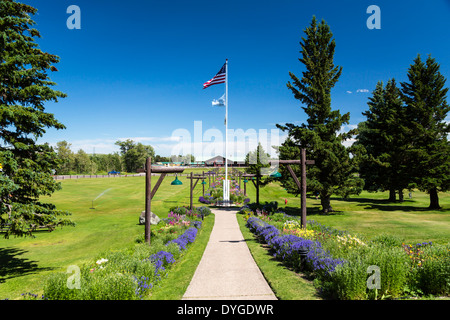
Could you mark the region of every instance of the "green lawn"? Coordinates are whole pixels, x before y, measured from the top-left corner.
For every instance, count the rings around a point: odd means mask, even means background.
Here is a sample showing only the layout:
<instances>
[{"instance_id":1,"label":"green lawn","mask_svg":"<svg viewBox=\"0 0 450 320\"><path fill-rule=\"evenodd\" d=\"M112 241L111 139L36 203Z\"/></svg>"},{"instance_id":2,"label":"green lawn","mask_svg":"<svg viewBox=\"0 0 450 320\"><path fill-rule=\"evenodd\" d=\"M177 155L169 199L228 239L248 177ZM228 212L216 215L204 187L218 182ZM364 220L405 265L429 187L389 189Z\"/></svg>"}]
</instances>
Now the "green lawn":
<instances>
[{"instance_id":1,"label":"green lawn","mask_svg":"<svg viewBox=\"0 0 450 320\"><path fill-rule=\"evenodd\" d=\"M406 192L404 203L388 202L388 192L373 193L365 192L358 196L354 196L346 200L336 197L332 197L331 204L335 212L326 215L320 214L320 199L316 200L315 197L307 197L307 219L316 221L325 225L356 234L362 234L370 238L381 233L393 234L404 239L405 242L412 243L431 241L438 243L448 243L450 239L450 193L439 193L441 210L428 210L429 197L426 193L414 191L410 200ZM260 189L261 204L267 201L278 201L280 207L287 213L293 215L300 215L300 199L289 194L279 185L275 183ZM255 199L255 192L252 185L248 193L251 199ZM289 200L285 206L285 199Z\"/></svg>"},{"instance_id":2,"label":"green lawn","mask_svg":"<svg viewBox=\"0 0 450 320\"><path fill-rule=\"evenodd\" d=\"M107 250L122 249L132 245L136 237L143 233L145 227L138 225L139 214L144 210L144 195L145 177L129 177L125 178L111 178L68 180L61 181L63 188L47 200L57 205L58 209L71 211L76 227L66 227L50 233L42 231L37 233L35 238L12 238L8 240L0 238L0 299L16 299L24 292L41 293L44 279L50 272L66 270L69 265L80 265ZM319 215L320 201L313 198L308 198L308 218L333 227L355 233L360 233L370 237L382 233L390 233L402 237L409 243L428 241L447 243L450 235L450 193L439 193L442 210L437 211L427 211L428 197L425 193L414 192L411 201L407 195L404 203L386 203L387 193L365 193L346 201L336 198L331 201L336 213L329 215ZM189 180L184 177L179 178L184 184L180 186L171 186L174 177L167 176L152 201L152 211L162 218L167 217L169 208L178 205L189 205ZM299 214L300 199L290 195L281 187L277 183L261 188L260 201L277 201L289 214ZM176 283L185 265L191 272L195 271L194 261L198 261L208 237L204 236L198 249L192 253L196 258L175 267L167 281ZM180 289L170 292L163 290L155 293L154 299L162 299L166 296L171 299L178 299L189 277L182 277ZM199 206L198 198L202 193L201 184L197 184L194 194L194 205ZM252 202L255 198L255 190L250 182L247 189ZM91 209L93 199L106 192L93 203L95 209ZM295 297L297 293L287 293L285 297ZM288 200L286 207L284 199ZM157 183L154 177L153 184Z\"/></svg>"},{"instance_id":3,"label":"green lawn","mask_svg":"<svg viewBox=\"0 0 450 320\"><path fill-rule=\"evenodd\" d=\"M11 238L7 240L0 237L0 299L14 299L26 292L41 293L44 278L49 272L66 270L68 266L81 264L104 251L124 248L133 244L136 237L144 231L144 226L138 224L140 213L144 210L145 202L145 177L128 177L126 178L110 178L67 180L62 181L62 190L58 191L48 200L55 204L59 210L69 210L72 214L71 219L76 223L76 227L66 227L50 233L43 231L37 233L35 238ZM189 183L185 177L181 178L183 185L179 186L171 186L174 177L166 177L155 196L151 210L161 218L167 217L169 208L178 205L189 205ZM201 194L201 189L198 185L195 190L194 205L199 205L198 198ZM94 201L94 209L91 209L93 200L106 190L101 197ZM157 182L154 178L153 184Z\"/></svg>"}]
</instances>

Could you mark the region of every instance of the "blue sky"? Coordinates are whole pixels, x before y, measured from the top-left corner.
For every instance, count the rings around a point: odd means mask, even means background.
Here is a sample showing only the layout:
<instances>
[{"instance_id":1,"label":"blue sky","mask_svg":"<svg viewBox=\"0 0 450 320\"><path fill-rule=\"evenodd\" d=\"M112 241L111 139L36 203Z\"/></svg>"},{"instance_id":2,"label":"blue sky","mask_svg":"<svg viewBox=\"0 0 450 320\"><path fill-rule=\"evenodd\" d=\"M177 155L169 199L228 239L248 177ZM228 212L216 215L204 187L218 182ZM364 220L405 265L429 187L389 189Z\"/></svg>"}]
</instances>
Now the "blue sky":
<instances>
[{"instance_id":1,"label":"blue sky","mask_svg":"<svg viewBox=\"0 0 450 320\"><path fill-rule=\"evenodd\" d=\"M367 101L377 82L395 78L399 82L406 80L406 72L415 57L420 54L424 57L430 53L440 64L443 75L450 80L450 0L416 1L382 1L374 0L310 1L290 0L268 1L211 1L195 0L149 1L23 0L39 10L34 19L43 37L37 41L43 50L59 56L61 60L51 78L58 84L56 88L69 95L56 104L50 103L45 108L68 128L62 131L49 129L43 140L52 144L64 140L70 142L75 153L80 147L88 153L107 153L120 150L113 143L118 140L128 138L153 146L158 154L169 156L174 146L173 132L179 128L194 134L194 121L201 121L203 132L214 129L224 132L224 108L211 107L211 102L224 94L224 85L215 85L203 91L202 84L214 76L228 57L229 61L229 129L275 130L275 123L306 123L306 116L300 104L286 87L290 71L299 76L304 69L299 61L300 41L304 30L310 23L313 15L329 24L336 40L335 64L343 67L343 73L332 93L332 108L351 113L350 127L364 120L361 113L367 109ZM81 10L81 30L69 30L65 24L70 15L66 11L70 5L77 5ZM371 15L365 12L370 5L378 5L381 10L381 29L367 29L366 22Z\"/></svg>"}]
</instances>

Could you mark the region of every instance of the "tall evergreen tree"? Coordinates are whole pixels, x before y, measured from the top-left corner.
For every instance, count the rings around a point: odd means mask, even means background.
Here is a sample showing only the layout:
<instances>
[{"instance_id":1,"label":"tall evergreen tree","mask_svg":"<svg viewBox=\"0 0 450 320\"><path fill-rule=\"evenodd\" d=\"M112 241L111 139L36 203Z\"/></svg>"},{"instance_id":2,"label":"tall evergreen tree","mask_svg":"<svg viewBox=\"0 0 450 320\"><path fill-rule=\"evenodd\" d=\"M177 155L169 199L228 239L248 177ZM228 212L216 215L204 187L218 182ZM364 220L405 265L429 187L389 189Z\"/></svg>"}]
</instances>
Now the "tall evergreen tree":
<instances>
[{"instance_id":1,"label":"tall evergreen tree","mask_svg":"<svg viewBox=\"0 0 450 320\"><path fill-rule=\"evenodd\" d=\"M349 152L342 143L356 133L354 129L346 133L340 133L342 125L349 123L350 113L341 115L339 110L331 110L331 90L335 85L342 72L342 67L334 66L335 41L328 25L323 21L319 24L314 16L311 23L305 30L306 38L302 38L300 52L302 56L299 60L306 68L301 79L290 72L292 83L288 82L287 86L298 100L303 104L302 108L308 116L307 123L297 126L293 124L277 125L281 130L288 131L288 139L280 148L280 159L297 154L299 160L300 148L305 148L307 152L307 158L315 161L315 165L308 168L308 190L320 193L322 209L325 213L332 210L330 203L330 197L337 189L345 187L347 181L352 175L353 166L350 161ZM285 181L291 179L285 168L280 169ZM290 189L291 183L287 182L281 182L287 190L294 193L299 191ZM295 168L295 169L299 177L299 168Z\"/></svg>"},{"instance_id":2,"label":"tall evergreen tree","mask_svg":"<svg viewBox=\"0 0 450 320\"><path fill-rule=\"evenodd\" d=\"M3 168L0 174L0 225L8 225L6 237L13 235L20 236L31 235L38 226L47 225L53 228L59 225L74 224L61 216L69 213L55 209L55 205L40 202L38 197L53 194L61 185L53 180L52 175L58 164L57 155L48 144L37 144L37 139L43 136L46 128L64 129L64 125L58 122L53 115L45 112L44 104L48 101L56 101L66 95L51 88L56 84L49 79L48 71L57 71L54 65L60 60L57 56L41 51L34 39L40 37L39 31L32 27L36 23L29 17L38 11L33 7L10 0L1 0L0 5L0 162Z\"/></svg>"},{"instance_id":3,"label":"tall evergreen tree","mask_svg":"<svg viewBox=\"0 0 450 320\"><path fill-rule=\"evenodd\" d=\"M385 88L382 81L378 82L373 94L368 103L369 109L362 114L366 117L366 121L359 124L357 140L354 148L360 146L364 148L363 152L359 151L359 171L361 176L365 182L365 189L373 191L380 191L390 190L390 200L394 202L396 189L399 193L399 199L403 200L403 189L407 188L410 182L408 168L409 159L407 159L405 151L408 145L405 143L406 133L405 112L399 89L398 89L395 79L391 79L387 83Z\"/></svg>"},{"instance_id":4,"label":"tall evergreen tree","mask_svg":"<svg viewBox=\"0 0 450 320\"><path fill-rule=\"evenodd\" d=\"M264 168L269 168L270 166L269 162L270 158L270 154L266 153L260 142L255 150L249 152L246 156L245 161L246 167L247 165L246 173L250 174L254 174L256 179L256 203L259 204L260 202L259 191L260 187L264 187L266 185L270 182L270 178L263 179L263 172Z\"/></svg>"},{"instance_id":5,"label":"tall evergreen tree","mask_svg":"<svg viewBox=\"0 0 450 320\"><path fill-rule=\"evenodd\" d=\"M410 158L414 159L412 167L412 175L417 186L420 190L428 192L430 196L430 209L440 209L438 192L450 190L450 144L447 137L450 132L450 124L445 119L450 109L446 99L448 90L445 86L446 78L439 72L440 66L430 55L424 63L419 54L408 70L408 82L401 82L402 96L405 103L406 118L409 124L408 129L408 153Z\"/></svg>"}]
</instances>

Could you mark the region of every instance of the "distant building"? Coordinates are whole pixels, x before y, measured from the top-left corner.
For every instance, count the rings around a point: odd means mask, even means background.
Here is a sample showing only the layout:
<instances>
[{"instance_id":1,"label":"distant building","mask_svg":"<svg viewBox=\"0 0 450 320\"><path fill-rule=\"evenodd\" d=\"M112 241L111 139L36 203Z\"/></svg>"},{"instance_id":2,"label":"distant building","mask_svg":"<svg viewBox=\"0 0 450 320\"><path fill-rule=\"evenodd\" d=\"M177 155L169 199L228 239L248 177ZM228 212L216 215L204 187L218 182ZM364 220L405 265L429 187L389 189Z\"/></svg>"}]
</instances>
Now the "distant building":
<instances>
[{"instance_id":1,"label":"distant building","mask_svg":"<svg viewBox=\"0 0 450 320\"><path fill-rule=\"evenodd\" d=\"M188 165L191 167L203 167L205 166L205 162L203 161L196 161L192 162Z\"/></svg>"},{"instance_id":2,"label":"distant building","mask_svg":"<svg viewBox=\"0 0 450 320\"><path fill-rule=\"evenodd\" d=\"M221 156L216 156L212 158L204 161L205 165L209 167L221 167L225 166L225 157ZM243 161L235 161L228 159L228 167L241 167L245 166L245 162Z\"/></svg>"}]
</instances>

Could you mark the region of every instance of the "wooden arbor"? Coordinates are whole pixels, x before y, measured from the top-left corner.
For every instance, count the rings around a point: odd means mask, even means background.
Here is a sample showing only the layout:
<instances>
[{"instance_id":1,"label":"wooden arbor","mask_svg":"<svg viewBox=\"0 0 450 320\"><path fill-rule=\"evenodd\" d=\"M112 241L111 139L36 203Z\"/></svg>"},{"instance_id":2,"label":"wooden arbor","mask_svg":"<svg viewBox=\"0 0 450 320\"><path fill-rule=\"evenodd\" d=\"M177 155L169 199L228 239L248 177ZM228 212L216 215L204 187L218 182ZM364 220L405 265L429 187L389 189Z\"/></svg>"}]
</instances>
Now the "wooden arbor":
<instances>
[{"instance_id":1,"label":"wooden arbor","mask_svg":"<svg viewBox=\"0 0 450 320\"><path fill-rule=\"evenodd\" d=\"M193 208L193 191L195 188L197 184L200 179L202 180L202 183L206 177L203 171L202 175L197 175L199 174L193 175L193 172L191 172L189 176L186 178L190 179L190 210L194 209ZM203 197L204 195L204 185L203 183ZM196 180L194 184L193 180Z\"/></svg>"},{"instance_id":2,"label":"wooden arbor","mask_svg":"<svg viewBox=\"0 0 450 320\"><path fill-rule=\"evenodd\" d=\"M315 160L306 160L306 150L301 148L301 160L287 160L269 161L270 165L275 164L281 165L285 165L297 186L301 194L301 222L302 228L306 228L306 194L307 190L306 177L306 165L311 165L315 164ZM295 173L291 167L293 164L301 166L301 183ZM241 177L247 178L251 178L257 176L253 174L245 174ZM255 186L257 190L257 195L259 195L259 185L255 181L251 180ZM244 183L244 192L246 195L246 187Z\"/></svg>"},{"instance_id":3,"label":"wooden arbor","mask_svg":"<svg viewBox=\"0 0 450 320\"><path fill-rule=\"evenodd\" d=\"M306 194L307 190L306 177L306 165L311 165L315 164L315 160L306 160L306 150L301 148L301 160L279 160L278 163L280 165L285 165L301 193L301 222L302 228L306 228ZM301 169L301 184L292 168L289 166L292 164L300 165Z\"/></svg>"},{"instance_id":4,"label":"wooden arbor","mask_svg":"<svg viewBox=\"0 0 450 320\"><path fill-rule=\"evenodd\" d=\"M145 170L146 174L145 195L145 240L150 246L151 224L151 201L156 192L167 174L170 173L181 173L185 170L181 167L162 167L158 166L152 167L151 162L151 158L149 157L146 162ZM151 173L161 173L158 180L152 190L151 185Z\"/></svg>"}]
</instances>

